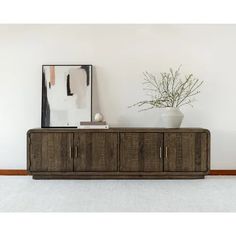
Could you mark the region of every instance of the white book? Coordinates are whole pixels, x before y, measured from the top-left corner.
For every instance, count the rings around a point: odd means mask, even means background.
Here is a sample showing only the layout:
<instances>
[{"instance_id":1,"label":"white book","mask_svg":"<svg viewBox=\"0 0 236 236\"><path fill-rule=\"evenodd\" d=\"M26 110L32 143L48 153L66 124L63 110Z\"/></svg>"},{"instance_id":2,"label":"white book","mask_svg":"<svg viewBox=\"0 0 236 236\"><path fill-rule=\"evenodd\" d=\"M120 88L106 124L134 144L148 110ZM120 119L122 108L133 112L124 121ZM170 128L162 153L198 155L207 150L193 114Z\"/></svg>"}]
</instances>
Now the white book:
<instances>
[{"instance_id":1,"label":"white book","mask_svg":"<svg viewBox=\"0 0 236 236\"><path fill-rule=\"evenodd\" d=\"M109 129L109 125L81 125L77 128L84 129Z\"/></svg>"}]
</instances>

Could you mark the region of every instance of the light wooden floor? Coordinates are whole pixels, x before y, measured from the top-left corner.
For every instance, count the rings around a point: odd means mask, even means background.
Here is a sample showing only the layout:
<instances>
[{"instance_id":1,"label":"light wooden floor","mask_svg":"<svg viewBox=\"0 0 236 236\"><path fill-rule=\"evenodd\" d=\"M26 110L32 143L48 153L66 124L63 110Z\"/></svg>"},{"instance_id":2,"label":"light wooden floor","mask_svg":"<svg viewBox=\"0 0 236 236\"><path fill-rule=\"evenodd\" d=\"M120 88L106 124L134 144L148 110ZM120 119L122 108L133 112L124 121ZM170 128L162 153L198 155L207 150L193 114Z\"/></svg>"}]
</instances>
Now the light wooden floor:
<instances>
[{"instance_id":1,"label":"light wooden floor","mask_svg":"<svg viewBox=\"0 0 236 236\"><path fill-rule=\"evenodd\" d=\"M236 211L236 177L208 177L204 180L33 180L28 176L0 176L0 211L3 212L114 212L210 212L232 212Z\"/></svg>"}]
</instances>

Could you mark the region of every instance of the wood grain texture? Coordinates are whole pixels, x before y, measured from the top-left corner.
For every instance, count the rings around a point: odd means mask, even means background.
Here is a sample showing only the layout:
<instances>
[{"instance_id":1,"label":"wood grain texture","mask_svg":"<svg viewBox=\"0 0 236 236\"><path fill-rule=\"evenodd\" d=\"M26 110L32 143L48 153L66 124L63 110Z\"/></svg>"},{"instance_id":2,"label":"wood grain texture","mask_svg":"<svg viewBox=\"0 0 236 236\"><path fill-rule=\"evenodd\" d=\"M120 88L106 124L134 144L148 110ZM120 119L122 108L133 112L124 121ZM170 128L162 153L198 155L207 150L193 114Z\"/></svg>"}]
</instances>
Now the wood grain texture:
<instances>
[{"instance_id":1,"label":"wood grain texture","mask_svg":"<svg viewBox=\"0 0 236 236\"><path fill-rule=\"evenodd\" d=\"M200 128L176 128L178 129L173 128L169 129L170 128L155 128L149 127L151 128L143 127L145 128L139 127L112 127L108 129L87 129L67 128L45 128L31 129L26 133L28 134L36 132L46 133L55 132L71 133L76 132L76 133L81 132L89 132L94 133L92 132L102 133L106 132L110 133L115 132L120 132L124 133L128 132L135 132L139 133L142 132L167 133L179 133L186 132L184 133L192 132L196 133L197 132L210 132L206 129Z\"/></svg>"},{"instance_id":2,"label":"wood grain texture","mask_svg":"<svg viewBox=\"0 0 236 236\"><path fill-rule=\"evenodd\" d=\"M164 175L162 176L156 175L150 176L152 175L122 175L118 176L112 175L103 176L99 175L86 175L88 176L82 175L70 175L64 176L58 175L35 175L34 174L33 179L41 180L39 179L80 179L84 180L95 179L121 179L119 180L126 179L204 179L204 175L178 175L174 176L170 175Z\"/></svg>"},{"instance_id":3,"label":"wood grain texture","mask_svg":"<svg viewBox=\"0 0 236 236\"><path fill-rule=\"evenodd\" d=\"M53 133L32 133L30 137L30 171L73 171L72 147L73 143L73 133L61 133L55 132Z\"/></svg>"},{"instance_id":4,"label":"wood grain texture","mask_svg":"<svg viewBox=\"0 0 236 236\"><path fill-rule=\"evenodd\" d=\"M120 133L120 171L163 171L162 147L163 145L163 133Z\"/></svg>"},{"instance_id":5,"label":"wood grain texture","mask_svg":"<svg viewBox=\"0 0 236 236\"><path fill-rule=\"evenodd\" d=\"M114 133L92 133L82 132L80 133L76 133L74 136L75 158L74 156L74 171L117 171L118 167L118 134Z\"/></svg>"},{"instance_id":6,"label":"wood grain texture","mask_svg":"<svg viewBox=\"0 0 236 236\"><path fill-rule=\"evenodd\" d=\"M197 128L165 129L161 128L127 128L123 128L100 129L102 130L92 129L87 130L70 128L36 129L29 130L27 134L27 168L35 178L60 178L97 179L123 179L128 178L132 179L185 178L201 178L208 173L210 165L210 133L207 129Z\"/></svg>"},{"instance_id":7,"label":"wood grain texture","mask_svg":"<svg viewBox=\"0 0 236 236\"><path fill-rule=\"evenodd\" d=\"M30 175L30 174L27 170L21 169L0 169L0 175L25 176ZM231 176L235 176L236 174L236 170L233 169L229 170L221 169L223 170L212 169L214 170L209 170L209 174L207 175L216 175L227 176L227 175ZM99 175L110 175L110 173L104 172L97 172L99 173L89 172L54 172L52 173L60 176L63 175L83 175L85 174L90 175L94 174ZM179 175L179 171L178 173L172 172L162 172L163 175L171 175L174 173ZM36 172L31 174L39 175L43 175L47 174L47 172ZM126 173L122 172L122 174L131 175L136 174L136 175L140 174L140 172L138 173L134 172L130 173ZM199 175L205 175L205 172L202 173L194 172L194 174ZM192 172L186 172L185 175L193 175ZM145 175L152 174L152 172L145 172ZM52 174L50 171L49 173L48 171L48 175ZM160 175L160 173L157 174Z\"/></svg>"},{"instance_id":8,"label":"wood grain texture","mask_svg":"<svg viewBox=\"0 0 236 236\"><path fill-rule=\"evenodd\" d=\"M164 133L165 158L164 167L164 171L188 171L192 172L197 171L208 171L208 155L207 151L208 147L207 142L207 133Z\"/></svg>"},{"instance_id":9,"label":"wood grain texture","mask_svg":"<svg viewBox=\"0 0 236 236\"><path fill-rule=\"evenodd\" d=\"M141 175L139 176L148 175L152 176L156 175L161 176L168 175L172 176L185 175L183 176L189 175L187 176L195 175L199 176L200 175L205 175L205 172L160 172L152 171L148 172L138 171L134 172L130 171L124 172L106 172L96 171L86 172L83 171L79 172L30 172L34 175L64 175L94 175L99 176L97 175L103 176L112 175L116 176L120 176L124 175L128 176L137 175L135 176Z\"/></svg>"},{"instance_id":10,"label":"wood grain texture","mask_svg":"<svg viewBox=\"0 0 236 236\"><path fill-rule=\"evenodd\" d=\"M26 176L31 174L26 170L20 169L19 169L0 169L0 175L4 175L21 176ZM230 169L232 170L222 170L212 169L214 170L209 170L208 176L209 175L215 175L228 176L226 175L235 176L236 174L236 170ZM63 175L82 175L84 174L91 175L95 173L88 172L62 172L56 173L58 172L52 172L54 173L60 176ZM106 175L111 173L103 172L98 172L100 173L96 173L96 175ZM162 172L163 175L171 175L175 172ZM122 171L122 175L125 174L127 175L138 174L134 172L130 173L123 173ZM205 175L205 172L202 173L194 172L194 174L199 175ZM191 172L186 172L185 175L193 175L193 173ZM35 175L40 175L40 174L40 172L35 172ZM46 172L42 172L41 174L45 176ZM147 175L150 173L145 172L145 175ZM50 176L51 172L48 173ZM160 173L157 174L160 175ZM179 176L179 171L178 174Z\"/></svg>"}]
</instances>

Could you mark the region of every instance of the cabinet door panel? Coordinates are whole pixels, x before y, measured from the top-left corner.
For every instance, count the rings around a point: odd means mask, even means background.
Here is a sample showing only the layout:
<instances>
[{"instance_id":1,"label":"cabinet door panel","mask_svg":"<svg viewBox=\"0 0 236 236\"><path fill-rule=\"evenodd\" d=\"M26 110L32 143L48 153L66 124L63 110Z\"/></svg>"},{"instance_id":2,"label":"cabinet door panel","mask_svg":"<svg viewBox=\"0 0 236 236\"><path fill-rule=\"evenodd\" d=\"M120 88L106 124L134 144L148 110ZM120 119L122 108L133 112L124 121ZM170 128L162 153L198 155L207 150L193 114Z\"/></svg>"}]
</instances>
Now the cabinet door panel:
<instances>
[{"instance_id":1,"label":"cabinet door panel","mask_svg":"<svg viewBox=\"0 0 236 236\"><path fill-rule=\"evenodd\" d=\"M30 151L30 171L73 171L72 147L73 143L73 133L32 133L30 137L31 138Z\"/></svg>"},{"instance_id":2,"label":"cabinet door panel","mask_svg":"<svg viewBox=\"0 0 236 236\"><path fill-rule=\"evenodd\" d=\"M162 147L163 145L163 133L120 133L120 171L163 171Z\"/></svg>"},{"instance_id":3,"label":"cabinet door panel","mask_svg":"<svg viewBox=\"0 0 236 236\"><path fill-rule=\"evenodd\" d=\"M74 142L75 148L74 171L117 171L118 166L117 162L118 158L118 134L114 133L79 133L75 135Z\"/></svg>"},{"instance_id":4,"label":"cabinet door panel","mask_svg":"<svg viewBox=\"0 0 236 236\"><path fill-rule=\"evenodd\" d=\"M207 171L207 133L165 133L164 136L165 158L164 165L164 171Z\"/></svg>"}]
</instances>

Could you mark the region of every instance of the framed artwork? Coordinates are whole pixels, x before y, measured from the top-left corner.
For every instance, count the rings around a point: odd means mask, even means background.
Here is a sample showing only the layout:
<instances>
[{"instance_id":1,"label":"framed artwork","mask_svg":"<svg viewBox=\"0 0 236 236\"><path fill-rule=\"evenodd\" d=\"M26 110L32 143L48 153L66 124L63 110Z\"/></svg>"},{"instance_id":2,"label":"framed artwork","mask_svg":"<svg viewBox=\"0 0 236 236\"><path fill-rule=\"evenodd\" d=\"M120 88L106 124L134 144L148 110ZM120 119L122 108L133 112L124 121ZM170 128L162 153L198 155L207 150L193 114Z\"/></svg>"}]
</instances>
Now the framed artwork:
<instances>
[{"instance_id":1,"label":"framed artwork","mask_svg":"<svg viewBox=\"0 0 236 236\"><path fill-rule=\"evenodd\" d=\"M92 65L42 65L42 101L41 124L41 128L56 127L78 127L81 121L91 121L92 117Z\"/></svg>"}]
</instances>

